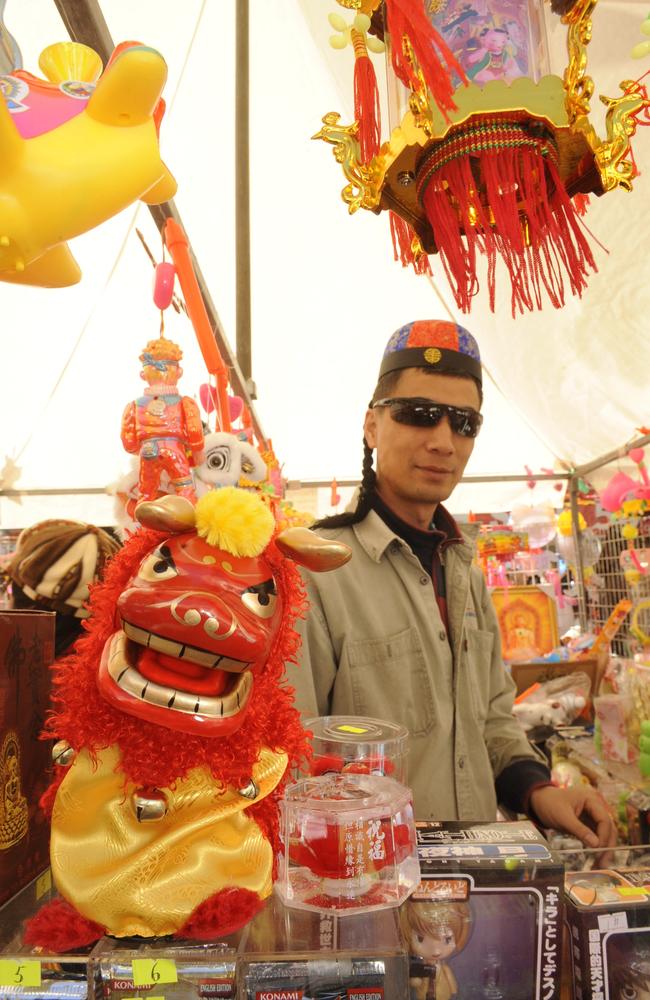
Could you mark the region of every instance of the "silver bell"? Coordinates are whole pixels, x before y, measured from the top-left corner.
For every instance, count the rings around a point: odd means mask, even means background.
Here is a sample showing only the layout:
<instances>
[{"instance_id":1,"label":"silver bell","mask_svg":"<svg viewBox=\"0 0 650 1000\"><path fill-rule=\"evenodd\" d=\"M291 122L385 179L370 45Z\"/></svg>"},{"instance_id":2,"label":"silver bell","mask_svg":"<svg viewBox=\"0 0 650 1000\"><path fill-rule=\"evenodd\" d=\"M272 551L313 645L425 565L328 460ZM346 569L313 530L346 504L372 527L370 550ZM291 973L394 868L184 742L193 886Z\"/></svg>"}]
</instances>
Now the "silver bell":
<instances>
[{"instance_id":1,"label":"silver bell","mask_svg":"<svg viewBox=\"0 0 650 1000\"><path fill-rule=\"evenodd\" d=\"M66 740L59 740L52 746L52 760L55 765L67 767L71 764L75 757L75 751Z\"/></svg>"},{"instance_id":2,"label":"silver bell","mask_svg":"<svg viewBox=\"0 0 650 1000\"><path fill-rule=\"evenodd\" d=\"M259 796L260 792L259 788L253 778L251 777L247 783L238 789L238 794L243 797L250 800L254 800Z\"/></svg>"},{"instance_id":3,"label":"silver bell","mask_svg":"<svg viewBox=\"0 0 650 1000\"><path fill-rule=\"evenodd\" d=\"M132 802L135 814L138 822L151 822L160 820L167 814L167 805L164 793L154 788L152 789L140 789L133 792L132 797Z\"/></svg>"}]
</instances>

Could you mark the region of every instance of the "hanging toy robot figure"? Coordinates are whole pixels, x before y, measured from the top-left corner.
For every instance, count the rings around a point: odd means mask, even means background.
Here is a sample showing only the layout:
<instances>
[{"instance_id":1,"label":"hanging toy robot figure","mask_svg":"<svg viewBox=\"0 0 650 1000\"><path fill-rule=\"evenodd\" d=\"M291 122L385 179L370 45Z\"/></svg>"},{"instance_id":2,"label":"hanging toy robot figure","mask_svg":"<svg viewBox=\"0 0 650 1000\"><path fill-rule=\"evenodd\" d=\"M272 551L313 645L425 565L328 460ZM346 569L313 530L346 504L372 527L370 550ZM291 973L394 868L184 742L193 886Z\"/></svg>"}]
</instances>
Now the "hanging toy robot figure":
<instances>
[{"instance_id":1,"label":"hanging toy robot figure","mask_svg":"<svg viewBox=\"0 0 650 1000\"><path fill-rule=\"evenodd\" d=\"M174 343L162 336L149 342L140 357L143 366L141 377L149 384L144 395L128 404L123 414L121 436L123 446L128 453L140 455L139 489L141 500L155 500L160 494L161 474L166 473L173 491L195 503L196 497L190 469L200 461L204 446L203 430L198 407L190 397L180 395L176 384L183 371L179 364L183 351Z\"/></svg>"}]
</instances>

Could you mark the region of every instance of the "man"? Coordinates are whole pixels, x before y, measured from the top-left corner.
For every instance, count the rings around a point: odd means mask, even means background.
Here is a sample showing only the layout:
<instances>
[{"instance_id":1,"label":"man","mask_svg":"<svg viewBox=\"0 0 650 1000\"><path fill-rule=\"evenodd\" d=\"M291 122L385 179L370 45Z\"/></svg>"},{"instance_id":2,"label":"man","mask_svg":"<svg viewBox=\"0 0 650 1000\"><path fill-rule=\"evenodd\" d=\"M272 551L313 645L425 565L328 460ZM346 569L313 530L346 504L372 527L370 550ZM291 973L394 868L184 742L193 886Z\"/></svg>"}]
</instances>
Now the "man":
<instances>
[{"instance_id":1,"label":"man","mask_svg":"<svg viewBox=\"0 0 650 1000\"><path fill-rule=\"evenodd\" d=\"M529 744L512 711L514 686L503 667L497 621L482 573L472 562L474 548L442 505L461 478L481 425L482 384L479 348L471 334L452 323L434 320L409 323L391 336L382 361L379 380L365 418L363 476L355 510L324 520L318 528L352 546L351 561L329 577L306 573L311 607L305 624L301 668L290 678L297 686L299 708L312 715L363 715L403 723L410 732L409 780L414 792L416 816L421 819L487 821L496 818L497 800L513 810L526 812L543 825L572 833L592 848L614 843L614 826L598 794L590 788L562 790L552 786L547 766Z\"/></svg>"}]
</instances>

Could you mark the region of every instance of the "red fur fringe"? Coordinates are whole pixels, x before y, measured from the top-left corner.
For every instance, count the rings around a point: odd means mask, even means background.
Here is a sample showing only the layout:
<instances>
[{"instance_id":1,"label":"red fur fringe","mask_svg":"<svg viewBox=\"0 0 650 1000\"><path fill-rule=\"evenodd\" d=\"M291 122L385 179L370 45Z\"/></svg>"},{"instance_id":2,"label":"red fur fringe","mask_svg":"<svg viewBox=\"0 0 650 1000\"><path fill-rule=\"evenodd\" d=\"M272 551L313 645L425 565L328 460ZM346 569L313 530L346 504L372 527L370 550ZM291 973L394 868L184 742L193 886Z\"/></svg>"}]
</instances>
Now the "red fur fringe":
<instances>
[{"instance_id":1,"label":"red fur fringe","mask_svg":"<svg viewBox=\"0 0 650 1000\"><path fill-rule=\"evenodd\" d=\"M486 255L490 307L494 312L496 259L499 254L510 274L512 314L542 307L542 288L556 309L565 304L565 278L572 293L581 296L585 288L588 269L597 270L588 242L553 162L531 150L506 149L498 153L486 152L458 157L436 170L422 196L423 207L432 226L435 240L457 304L465 313L470 310L472 297L478 292L477 254ZM475 194L477 172L484 180L486 205ZM523 239L522 214L527 222L528 239Z\"/></svg>"},{"instance_id":2,"label":"red fur fringe","mask_svg":"<svg viewBox=\"0 0 650 1000\"><path fill-rule=\"evenodd\" d=\"M46 738L66 739L76 751L86 748L92 754L111 745L118 745L123 753L120 767L127 779L138 784L169 786L197 766L203 766L223 785L241 783L249 778L262 746L286 752L289 758L289 770L300 765L309 750L298 712L292 705L292 690L284 683L285 663L296 661L300 639L294 628L295 620L306 612L306 598L297 566L283 557L272 542L265 554L273 570L284 611L282 623L274 642L264 671L255 678L249 711L241 730L227 738L213 739L179 733L120 712L100 697L97 685L97 672L104 644L118 626L115 611L117 599L142 560L165 537L157 532L142 529L129 539L109 564L104 581L92 588L90 599L91 616L85 624L86 634L77 641L72 654L54 665L54 708L46 723Z\"/></svg>"},{"instance_id":3,"label":"red fur fringe","mask_svg":"<svg viewBox=\"0 0 650 1000\"><path fill-rule=\"evenodd\" d=\"M464 71L444 40L428 19L422 0L385 0L384 8L386 13L388 30L392 43L392 63L395 73L405 86L415 90L418 81L404 53L403 44L404 36L408 38L425 81L437 106L448 122L448 112L457 108L453 100L454 87L452 80L452 73L456 74L463 84L468 82Z\"/></svg>"},{"instance_id":4,"label":"red fur fringe","mask_svg":"<svg viewBox=\"0 0 650 1000\"><path fill-rule=\"evenodd\" d=\"M390 209L389 214L391 234L395 261L400 261L403 267L411 265L417 275L432 274L429 258L426 254L421 254L416 258L412 249L412 244L415 234L411 226L400 216Z\"/></svg>"},{"instance_id":5,"label":"red fur fringe","mask_svg":"<svg viewBox=\"0 0 650 1000\"><path fill-rule=\"evenodd\" d=\"M355 59L354 76L354 97L355 117L359 126L359 139L361 162L366 165L379 151L381 134L379 97L376 76L373 64L366 54Z\"/></svg>"},{"instance_id":6,"label":"red fur fringe","mask_svg":"<svg viewBox=\"0 0 650 1000\"><path fill-rule=\"evenodd\" d=\"M235 931L251 920L256 913L263 907L264 901L255 893L245 888L231 888L222 890L201 903L193 912L181 929L173 936L177 938L190 938L196 940L214 940Z\"/></svg>"},{"instance_id":7,"label":"red fur fringe","mask_svg":"<svg viewBox=\"0 0 650 1000\"><path fill-rule=\"evenodd\" d=\"M58 953L84 947L93 943L104 935L105 930L102 926L84 918L65 899L57 898L44 905L27 923L24 935L25 944L53 950Z\"/></svg>"}]
</instances>

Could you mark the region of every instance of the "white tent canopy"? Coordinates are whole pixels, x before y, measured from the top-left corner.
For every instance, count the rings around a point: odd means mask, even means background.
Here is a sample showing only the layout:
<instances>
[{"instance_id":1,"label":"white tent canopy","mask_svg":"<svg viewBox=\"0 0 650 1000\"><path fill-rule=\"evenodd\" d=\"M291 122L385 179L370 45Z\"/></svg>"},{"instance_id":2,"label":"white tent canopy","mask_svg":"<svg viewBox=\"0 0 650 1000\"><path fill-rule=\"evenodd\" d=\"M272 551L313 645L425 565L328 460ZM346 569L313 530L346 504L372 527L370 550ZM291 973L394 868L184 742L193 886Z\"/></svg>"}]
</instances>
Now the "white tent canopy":
<instances>
[{"instance_id":1,"label":"white tent canopy","mask_svg":"<svg viewBox=\"0 0 650 1000\"><path fill-rule=\"evenodd\" d=\"M350 219L339 197L344 178L327 145L309 141L326 111L337 110L351 122L352 55L327 49L329 0L253 0L251 7L251 165L253 377L258 387L257 411L290 480L347 480L361 474L361 423L386 339L395 328L414 318L451 315L477 335L488 373L484 427L466 474L474 476L510 475L587 462L637 436L636 428L649 423L650 291L645 251L650 202L650 130L639 130L634 151L641 171L632 196L617 191L593 203L586 221L610 254L595 248L599 268L582 300L512 320L505 287L494 316L479 295L469 318L457 315L439 263L433 260L434 285L393 263L387 217L361 212ZM20 477L3 485L20 490L97 489L116 479L129 463L118 438L122 408L140 390L138 355L147 340L158 335L159 317L151 299L152 268L134 231L137 225L159 259L161 241L145 206L135 206L72 244L84 277L71 289L45 290L0 284L3 325L2 455L20 467ZM105 0L102 8L114 41L137 39L160 50L168 61L167 110L161 129L161 153L180 184L176 202L231 342L235 331L234 1ZM617 94L619 81L640 76L649 66L629 58L647 7L646 3L599 0L589 58L598 93ZM21 47L25 69L37 72L39 51L67 35L51 0L9 0L4 20ZM110 521L110 500L92 494L85 497L0 497L0 529L25 524L51 514ZM525 484L459 486L452 510L505 510L527 494ZM167 333L185 349L183 392L193 395L207 378L189 321L168 310ZM554 71L561 72L564 29L549 13ZM540 483L534 501L553 491Z\"/></svg>"}]
</instances>

